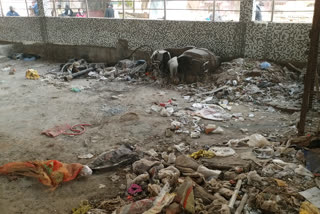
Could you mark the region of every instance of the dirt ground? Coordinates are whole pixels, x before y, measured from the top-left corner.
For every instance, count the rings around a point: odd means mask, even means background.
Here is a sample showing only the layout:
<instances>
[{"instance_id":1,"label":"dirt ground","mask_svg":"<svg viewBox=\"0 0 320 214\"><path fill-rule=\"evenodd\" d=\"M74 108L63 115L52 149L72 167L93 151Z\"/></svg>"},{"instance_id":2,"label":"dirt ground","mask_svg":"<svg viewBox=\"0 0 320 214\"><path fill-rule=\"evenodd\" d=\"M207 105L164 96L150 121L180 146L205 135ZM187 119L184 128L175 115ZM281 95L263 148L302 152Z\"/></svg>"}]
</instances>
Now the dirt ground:
<instances>
[{"instance_id":1,"label":"dirt ground","mask_svg":"<svg viewBox=\"0 0 320 214\"><path fill-rule=\"evenodd\" d=\"M170 124L170 117L161 117L157 112L147 113L153 102L165 102L174 97L181 108L192 105L182 97L182 93L174 90L165 89L151 84L129 84L125 82L106 82L93 79L77 79L63 85L50 84L42 80L29 80L25 79L25 73L28 68L36 69L41 76L58 65L42 61L27 62L11 60L0 64L0 146L1 150L0 165L15 161L42 160L57 160L68 163L78 162L84 164L91 161L84 159L77 159L78 155L90 153L96 155L125 143L131 143L144 150L152 148L158 151L162 151L182 142L190 144L193 151L201 147L221 144L231 139L236 139L255 133L265 134L279 140L278 134L288 131L295 123L291 115L279 112L268 112L266 106L254 106L247 104L233 105L231 113L243 112L245 120L241 121L214 122L222 127L226 131L221 135L203 135L198 139L191 139L189 135L177 134L169 138L165 137L164 131ZM118 181L112 182L111 177L117 171L94 174L88 178L75 180L64 184L53 192L48 191L48 188L32 178L20 178L12 180L4 176L0 176L0 206L1 214L70 213L71 209L78 206L81 201L92 198L112 198L124 193L119 186L126 182L123 174ZM84 123L92 124L85 133L79 136L68 136L62 135L55 138L50 138L41 134L42 131L63 123L75 124ZM134 112L139 116L135 120L127 121L120 120L121 116L129 112ZM10 75L1 69L11 66L16 69L16 75ZM76 93L71 91L71 87L86 87L80 92ZM247 117L250 112L255 113L253 118ZM248 133L241 132L242 127L248 129ZM106 188L99 188L99 184L104 184ZM111 99L115 96L121 95L119 99ZM213 123L208 120L203 123Z\"/></svg>"}]
</instances>

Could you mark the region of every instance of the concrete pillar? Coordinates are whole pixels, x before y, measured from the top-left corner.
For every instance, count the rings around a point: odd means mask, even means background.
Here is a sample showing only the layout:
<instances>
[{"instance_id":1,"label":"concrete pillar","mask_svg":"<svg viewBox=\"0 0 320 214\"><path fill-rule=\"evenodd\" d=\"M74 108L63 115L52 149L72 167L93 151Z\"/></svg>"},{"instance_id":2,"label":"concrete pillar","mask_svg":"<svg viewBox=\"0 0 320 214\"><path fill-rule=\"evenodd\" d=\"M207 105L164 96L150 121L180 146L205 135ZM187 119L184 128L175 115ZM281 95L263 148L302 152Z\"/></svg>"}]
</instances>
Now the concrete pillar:
<instances>
[{"instance_id":1,"label":"concrete pillar","mask_svg":"<svg viewBox=\"0 0 320 214\"><path fill-rule=\"evenodd\" d=\"M240 35L238 48L239 54L239 56L244 57L245 57L246 47L246 46L247 26L252 22L253 14L254 12L253 7L255 0L241 0L240 5L240 16L239 27L237 30L237 35Z\"/></svg>"},{"instance_id":2,"label":"concrete pillar","mask_svg":"<svg viewBox=\"0 0 320 214\"><path fill-rule=\"evenodd\" d=\"M240 5L240 22L244 22L247 23L252 21L254 10L254 4L255 0L241 0Z\"/></svg>"},{"instance_id":3,"label":"concrete pillar","mask_svg":"<svg viewBox=\"0 0 320 214\"><path fill-rule=\"evenodd\" d=\"M37 2L39 10L39 17L44 17L45 16L45 12L44 7L43 0L37 0Z\"/></svg>"}]
</instances>

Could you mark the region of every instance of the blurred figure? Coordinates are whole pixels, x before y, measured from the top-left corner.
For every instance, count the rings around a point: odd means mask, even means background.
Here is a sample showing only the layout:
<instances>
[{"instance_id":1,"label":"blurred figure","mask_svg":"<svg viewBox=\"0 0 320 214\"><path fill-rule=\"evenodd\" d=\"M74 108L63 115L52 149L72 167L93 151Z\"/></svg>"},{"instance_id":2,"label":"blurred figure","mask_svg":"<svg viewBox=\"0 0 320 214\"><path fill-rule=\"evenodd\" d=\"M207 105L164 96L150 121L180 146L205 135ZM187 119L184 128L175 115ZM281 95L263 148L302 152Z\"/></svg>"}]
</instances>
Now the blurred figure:
<instances>
[{"instance_id":1,"label":"blurred figure","mask_svg":"<svg viewBox=\"0 0 320 214\"><path fill-rule=\"evenodd\" d=\"M62 16L63 12L63 10L61 6L62 5L58 5L56 11L56 15L58 16Z\"/></svg>"},{"instance_id":2,"label":"blurred figure","mask_svg":"<svg viewBox=\"0 0 320 214\"><path fill-rule=\"evenodd\" d=\"M33 11L35 16L38 16L39 14L39 10L38 5L36 0L33 0L32 3L32 7L31 7Z\"/></svg>"},{"instance_id":3,"label":"blurred figure","mask_svg":"<svg viewBox=\"0 0 320 214\"><path fill-rule=\"evenodd\" d=\"M9 12L7 12L6 16L18 16L20 15L16 12L15 11L13 7L11 5L9 8Z\"/></svg>"},{"instance_id":4,"label":"blurred figure","mask_svg":"<svg viewBox=\"0 0 320 214\"><path fill-rule=\"evenodd\" d=\"M69 5L66 5L65 7L64 16L73 16L73 12L71 8L70 9Z\"/></svg>"},{"instance_id":5,"label":"blurred figure","mask_svg":"<svg viewBox=\"0 0 320 214\"><path fill-rule=\"evenodd\" d=\"M113 5L108 3L107 4L107 8L105 13L105 17L110 18L114 18L114 12Z\"/></svg>"},{"instance_id":6,"label":"blurred figure","mask_svg":"<svg viewBox=\"0 0 320 214\"><path fill-rule=\"evenodd\" d=\"M263 4L260 0L260 2L256 2L256 8L255 21L262 21L261 6L263 6Z\"/></svg>"},{"instance_id":7,"label":"blurred figure","mask_svg":"<svg viewBox=\"0 0 320 214\"><path fill-rule=\"evenodd\" d=\"M80 7L78 10L78 14L77 12L76 17L86 17L86 13L85 15L83 11Z\"/></svg>"},{"instance_id":8,"label":"blurred figure","mask_svg":"<svg viewBox=\"0 0 320 214\"><path fill-rule=\"evenodd\" d=\"M61 6L62 5L57 5L57 7L54 11L54 8L51 12L51 15L54 16L61 16L63 12Z\"/></svg>"}]
</instances>

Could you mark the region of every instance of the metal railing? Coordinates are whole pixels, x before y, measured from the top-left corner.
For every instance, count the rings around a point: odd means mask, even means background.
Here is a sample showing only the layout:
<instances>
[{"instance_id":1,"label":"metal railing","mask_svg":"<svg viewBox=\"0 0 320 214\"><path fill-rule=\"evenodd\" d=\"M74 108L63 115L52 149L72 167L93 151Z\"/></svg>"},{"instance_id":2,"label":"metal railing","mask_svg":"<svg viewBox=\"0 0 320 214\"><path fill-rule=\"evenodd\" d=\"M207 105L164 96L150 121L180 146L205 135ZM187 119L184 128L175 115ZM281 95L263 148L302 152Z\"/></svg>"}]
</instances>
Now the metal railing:
<instances>
[{"instance_id":1,"label":"metal railing","mask_svg":"<svg viewBox=\"0 0 320 214\"><path fill-rule=\"evenodd\" d=\"M262 0L257 2L261 10L262 20L258 20L255 18L253 19L257 21L274 22L284 22L307 23L311 23L313 15L314 9L314 4L315 0ZM259 12L256 5L255 7L255 15Z\"/></svg>"},{"instance_id":2,"label":"metal railing","mask_svg":"<svg viewBox=\"0 0 320 214\"><path fill-rule=\"evenodd\" d=\"M148 19L171 20L213 21L239 21L240 15L240 0L118 0L114 1L110 0L105 1L99 0L44 0L44 7L46 16L63 17L72 17L77 16L78 12L83 11L84 16L82 15L77 17L100 17L111 18L134 19ZM3 11L5 1L6 7L13 2L17 2L17 11L24 11L22 16L32 16L33 14L30 8L33 0L0 0L1 14L3 16L7 15ZM72 12L65 13L67 4ZM112 5L109 9L107 4Z\"/></svg>"}]
</instances>

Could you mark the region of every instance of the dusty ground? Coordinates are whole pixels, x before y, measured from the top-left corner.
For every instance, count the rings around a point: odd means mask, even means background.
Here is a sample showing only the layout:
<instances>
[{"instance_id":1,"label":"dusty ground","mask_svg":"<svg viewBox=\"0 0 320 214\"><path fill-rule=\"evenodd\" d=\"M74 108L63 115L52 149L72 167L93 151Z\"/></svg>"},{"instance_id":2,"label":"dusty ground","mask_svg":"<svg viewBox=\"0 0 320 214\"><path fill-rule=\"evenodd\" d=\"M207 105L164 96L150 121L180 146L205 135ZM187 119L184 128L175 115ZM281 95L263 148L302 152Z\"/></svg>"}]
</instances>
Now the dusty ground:
<instances>
[{"instance_id":1,"label":"dusty ground","mask_svg":"<svg viewBox=\"0 0 320 214\"><path fill-rule=\"evenodd\" d=\"M25 80L25 72L29 67L38 70L41 75L58 65L40 61L31 62L17 61L9 61L0 64L0 70L8 66L13 66L17 71L15 75L8 75L8 72L0 71L0 146L1 150L0 165L14 161L41 160L55 159L66 163L79 162L85 164L90 160L77 159L77 155L91 153L95 155L120 145L125 142L132 143L145 150L152 148L159 151L181 142L189 143L194 151L204 145L213 145L220 144L234 138L240 138L247 135L240 131L241 128L248 128L248 134L259 133L269 136L289 130L293 124L290 115L279 112L273 113L266 111L267 107L246 105L242 104L238 106L234 105L231 112L242 112L245 118L243 122L234 120L216 123L222 126L226 132L222 135L201 135L201 139L193 139L185 135L175 135L169 139L165 137L164 132L170 123L170 118L162 117L157 113L150 114L146 112L153 102L164 102L171 98L176 98L180 108L190 106L177 91L165 89L150 85L135 85L124 82L99 82L93 79L78 79L73 81L65 86L58 87L41 80ZM78 206L81 200L92 198L111 198L123 193L119 188L120 184L125 182L125 176L121 177L119 181L112 182L110 178L115 172L106 172L93 175L89 178L72 181L63 185L53 192L48 192L47 188L34 179L28 178L19 178L15 180L10 180L5 176L0 177L0 214L70 213L71 209ZM76 124L81 123L88 123L92 124L83 135L74 137L62 136L51 138L41 134L42 131L62 123ZM128 112L135 112L139 119L131 121L121 121L120 116ZM91 86L77 94L69 89L78 86ZM117 101L110 98L114 95L123 95ZM247 118L249 112L254 112L255 118ZM105 184L106 188L99 189L99 184Z\"/></svg>"}]
</instances>

